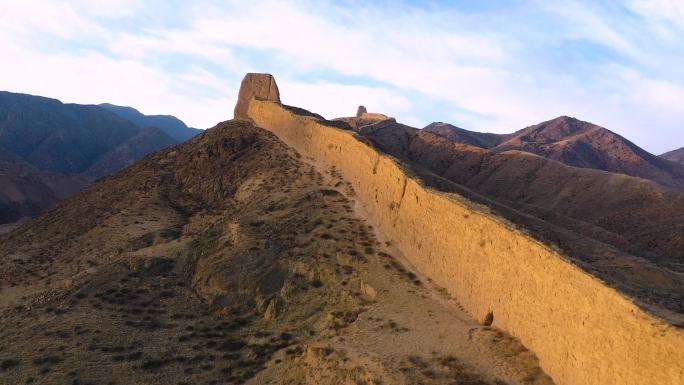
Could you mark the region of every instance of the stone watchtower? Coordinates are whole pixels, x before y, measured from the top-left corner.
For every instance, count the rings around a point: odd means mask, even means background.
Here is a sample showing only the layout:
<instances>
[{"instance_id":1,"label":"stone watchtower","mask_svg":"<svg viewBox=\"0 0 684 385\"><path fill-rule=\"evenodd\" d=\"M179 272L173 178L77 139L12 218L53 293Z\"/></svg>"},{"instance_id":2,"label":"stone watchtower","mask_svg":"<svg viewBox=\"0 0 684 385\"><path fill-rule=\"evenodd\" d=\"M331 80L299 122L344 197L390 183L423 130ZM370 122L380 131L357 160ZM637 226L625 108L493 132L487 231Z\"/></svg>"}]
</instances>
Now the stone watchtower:
<instances>
[{"instance_id":1,"label":"stone watchtower","mask_svg":"<svg viewBox=\"0 0 684 385\"><path fill-rule=\"evenodd\" d=\"M259 73L247 73L243 79L240 88L237 102L234 111L234 118L239 119L250 120L247 112L252 99L272 101L280 104L280 97L278 88L274 78L271 74Z\"/></svg>"}]
</instances>

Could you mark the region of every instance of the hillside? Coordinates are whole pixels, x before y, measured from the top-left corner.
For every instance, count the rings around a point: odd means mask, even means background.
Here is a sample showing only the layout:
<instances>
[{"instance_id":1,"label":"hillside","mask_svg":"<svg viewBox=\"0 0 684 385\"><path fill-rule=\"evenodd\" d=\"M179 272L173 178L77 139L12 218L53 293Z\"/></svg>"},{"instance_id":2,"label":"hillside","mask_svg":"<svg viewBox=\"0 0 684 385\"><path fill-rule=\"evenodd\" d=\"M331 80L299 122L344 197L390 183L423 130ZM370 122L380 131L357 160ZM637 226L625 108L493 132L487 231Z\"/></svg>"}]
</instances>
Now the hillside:
<instances>
[{"instance_id":1,"label":"hillside","mask_svg":"<svg viewBox=\"0 0 684 385\"><path fill-rule=\"evenodd\" d=\"M684 147L679 149L670 151L660 155L659 157L676 163L684 164Z\"/></svg>"},{"instance_id":2,"label":"hillside","mask_svg":"<svg viewBox=\"0 0 684 385\"><path fill-rule=\"evenodd\" d=\"M106 103L98 105L101 107L116 114L120 117L142 128L155 127L159 129L178 142L183 142L199 134L202 130L188 127L182 120L170 115L144 115L137 110L131 107L119 106Z\"/></svg>"},{"instance_id":3,"label":"hillside","mask_svg":"<svg viewBox=\"0 0 684 385\"><path fill-rule=\"evenodd\" d=\"M564 116L526 128L511 134L502 135L477 133L458 128L450 125L434 124L427 126L426 130L455 141L501 152L512 150L520 150L558 161L570 166L608 171L651 180L671 188L684 189L684 166L660 158L640 148L626 139L602 127L570 117Z\"/></svg>"},{"instance_id":4,"label":"hillside","mask_svg":"<svg viewBox=\"0 0 684 385\"><path fill-rule=\"evenodd\" d=\"M0 327L3 344L0 354L0 383L94 383L103 378L115 383L344 384L451 384L474 385L553 384L540 368L534 354L501 330L481 325L459 309L459 304L427 279L414 272L357 212L354 191L334 167L320 168L267 132L244 121L228 121L177 147L156 152L116 175L102 178L59 206L0 239Z\"/></svg>"},{"instance_id":5,"label":"hillside","mask_svg":"<svg viewBox=\"0 0 684 385\"><path fill-rule=\"evenodd\" d=\"M7 223L24 216L32 216L50 207L80 189L93 179L120 170L151 152L177 144L176 140L158 128L140 126L138 121L129 121L102 107L91 105L64 104L57 100L43 97L5 92L0 92L0 147L6 158L12 156L13 162L5 162L3 170L4 185L0 192L0 224ZM173 117L147 117L138 113L136 117L145 122L159 123L173 133L187 136L192 130Z\"/></svg>"}]
</instances>

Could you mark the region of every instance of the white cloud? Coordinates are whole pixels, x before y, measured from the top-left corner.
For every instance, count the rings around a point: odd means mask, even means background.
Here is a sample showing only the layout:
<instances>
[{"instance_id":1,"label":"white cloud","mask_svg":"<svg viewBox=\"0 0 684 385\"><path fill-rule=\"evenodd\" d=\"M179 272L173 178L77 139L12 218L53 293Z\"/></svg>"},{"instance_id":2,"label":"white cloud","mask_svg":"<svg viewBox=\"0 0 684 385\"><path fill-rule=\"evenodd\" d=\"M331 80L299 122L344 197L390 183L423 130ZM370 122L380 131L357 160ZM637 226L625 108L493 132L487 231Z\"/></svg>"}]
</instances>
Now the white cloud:
<instances>
[{"instance_id":1,"label":"white cloud","mask_svg":"<svg viewBox=\"0 0 684 385\"><path fill-rule=\"evenodd\" d=\"M284 103L296 106L301 106L323 115L328 119L340 117L354 116L359 105L366 105L370 111L376 111L395 116L406 116L412 113L412 105L407 98L382 88L353 85L348 85L326 82L306 83L279 78L278 82L282 98Z\"/></svg>"},{"instance_id":2,"label":"white cloud","mask_svg":"<svg viewBox=\"0 0 684 385\"><path fill-rule=\"evenodd\" d=\"M632 0L627 3L633 11L652 18L671 21L683 28L684 28L684 3L680 0Z\"/></svg>"},{"instance_id":3,"label":"white cloud","mask_svg":"<svg viewBox=\"0 0 684 385\"><path fill-rule=\"evenodd\" d=\"M654 141L643 127L652 113L662 133L670 136L683 117L682 92L684 59L679 44L684 34L659 22L684 20L681 2L633 0L629 6L641 19L615 11L620 7L573 1L525 3L513 11L464 12L435 5L425 8L396 5L387 9L364 3L347 3L343 6L302 1L222 2L179 3L177 12L184 15L182 23L160 23L132 28L124 22L119 26L113 21L151 12L148 4L131 0L51 2L0 2L0 47L8 59L0 63L0 88L36 93L81 102L109 102L132 105L148 113L171 113L202 128L229 117L242 73L250 71L266 71L275 73L285 102L331 117L353 114L358 104L365 104L372 110L396 116L399 120L421 126L433 120L454 119L453 123L482 131L508 132L564 113L602 124L660 152L670 143ZM594 42L609 54L605 58L577 63L562 61L558 67L548 63L567 53L564 42ZM59 48L65 43L89 42L89 49ZM427 104L435 102L441 107L439 111Z\"/></svg>"},{"instance_id":4,"label":"white cloud","mask_svg":"<svg viewBox=\"0 0 684 385\"><path fill-rule=\"evenodd\" d=\"M73 38L85 36L103 35L106 30L83 16L81 11L68 2L37 0L30 0L16 1L6 0L0 3L0 31L8 38L18 39L34 37L41 33L51 37L62 38Z\"/></svg>"},{"instance_id":5,"label":"white cloud","mask_svg":"<svg viewBox=\"0 0 684 385\"><path fill-rule=\"evenodd\" d=\"M235 99L233 94L224 90L231 88L229 84L202 69L193 69L177 74L164 73L155 68L136 61L111 58L97 53L85 51L72 54L43 54L30 51L18 46L11 46L4 44L3 51L15 58L21 58L21 62L0 60L0 89L54 97L66 102L93 104L106 102L133 106L148 114L174 114L186 121L201 128L208 128L220 121L229 119L232 115L232 108Z\"/></svg>"}]
</instances>

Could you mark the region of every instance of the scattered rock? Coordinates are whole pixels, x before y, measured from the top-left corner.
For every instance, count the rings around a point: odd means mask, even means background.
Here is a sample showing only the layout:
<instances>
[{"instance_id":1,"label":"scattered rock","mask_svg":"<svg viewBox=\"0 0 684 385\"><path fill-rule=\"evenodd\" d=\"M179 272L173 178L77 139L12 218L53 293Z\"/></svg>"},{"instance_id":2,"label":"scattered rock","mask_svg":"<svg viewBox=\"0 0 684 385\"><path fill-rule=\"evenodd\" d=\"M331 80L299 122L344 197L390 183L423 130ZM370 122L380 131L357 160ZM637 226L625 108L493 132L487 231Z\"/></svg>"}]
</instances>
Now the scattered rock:
<instances>
[{"instance_id":1,"label":"scattered rock","mask_svg":"<svg viewBox=\"0 0 684 385\"><path fill-rule=\"evenodd\" d=\"M493 324L494 316L492 311L489 311L486 315L484 319L482 324L485 326L490 326Z\"/></svg>"},{"instance_id":2,"label":"scattered rock","mask_svg":"<svg viewBox=\"0 0 684 385\"><path fill-rule=\"evenodd\" d=\"M278 316L280 312L280 308L281 306L277 298L273 298L268 304L268 305L264 313L264 319L267 320L275 320Z\"/></svg>"},{"instance_id":3,"label":"scattered rock","mask_svg":"<svg viewBox=\"0 0 684 385\"><path fill-rule=\"evenodd\" d=\"M375 300L377 296L377 293L375 289L367 283L363 282L360 288L361 292L366 298L371 300Z\"/></svg>"}]
</instances>

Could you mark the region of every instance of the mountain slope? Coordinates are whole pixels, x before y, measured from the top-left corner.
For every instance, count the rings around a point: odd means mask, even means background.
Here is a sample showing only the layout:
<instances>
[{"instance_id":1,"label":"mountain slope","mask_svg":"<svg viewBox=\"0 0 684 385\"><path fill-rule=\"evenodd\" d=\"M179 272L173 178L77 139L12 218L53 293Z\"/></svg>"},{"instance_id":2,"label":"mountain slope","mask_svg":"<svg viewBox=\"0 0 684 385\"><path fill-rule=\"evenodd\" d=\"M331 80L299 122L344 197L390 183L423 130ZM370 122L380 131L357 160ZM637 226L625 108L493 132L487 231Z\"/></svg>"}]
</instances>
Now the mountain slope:
<instances>
[{"instance_id":1,"label":"mountain slope","mask_svg":"<svg viewBox=\"0 0 684 385\"><path fill-rule=\"evenodd\" d=\"M100 156L136 134L140 130L137 126L97 106L63 104L57 100L29 95L0 92L0 145L39 169L64 173L79 173L84 171Z\"/></svg>"},{"instance_id":2,"label":"mountain slope","mask_svg":"<svg viewBox=\"0 0 684 385\"><path fill-rule=\"evenodd\" d=\"M660 155L659 157L676 163L684 164L684 147L679 149L670 151Z\"/></svg>"},{"instance_id":3,"label":"mountain slope","mask_svg":"<svg viewBox=\"0 0 684 385\"><path fill-rule=\"evenodd\" d=\"M618 173L652 180L666 186L684 190L684 166L667 161L647 152L626 139L602 127L566 116L562 116L521 130L511 134L502 135L477 133L440 123L434 123L426 127L426 130L451 140L484 148L490 148L498 152L517 150L528 152L575 167L588 168Z\"/></svg>"},{"instance_id":4,"label":"mountain slope","mask_svg":"<svg viewBox=\"0 0 684 385\"><path fill-rule=\"evenodd\" d=\"M153 127L159 128L165 133L174 139L179 142L183 142L199 134L202 130L188 127L184 122L174 116L166 115L144 115L134 108L114 105L106 103L98 105L101 107L116 114L120 117L142 128Z\"/></svg>"},{"instance_id":5,"label":"mountain slope","mask_svg":"<svg viewBox=\"0 0 684 385\"><path fill-rule=\"evenodd\" d=\"M487 385L520 384L548 385L553 383L540 369L536 357L513 338L496 329L477 324L428 281L409 270L376 238L374 229L353 212L353 191L333 168L317 169L270 133L242 121L225 122L182 145L154 153L117 174L100 179L78 195L0 239L0 329L5 343L0 351L0 383L89 383L104 378L115 383L346 384L440 384L453 383Z\"/></svg>"}]
</instances>

